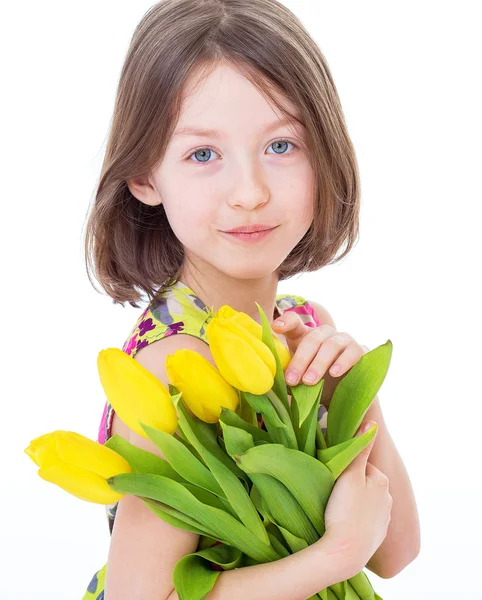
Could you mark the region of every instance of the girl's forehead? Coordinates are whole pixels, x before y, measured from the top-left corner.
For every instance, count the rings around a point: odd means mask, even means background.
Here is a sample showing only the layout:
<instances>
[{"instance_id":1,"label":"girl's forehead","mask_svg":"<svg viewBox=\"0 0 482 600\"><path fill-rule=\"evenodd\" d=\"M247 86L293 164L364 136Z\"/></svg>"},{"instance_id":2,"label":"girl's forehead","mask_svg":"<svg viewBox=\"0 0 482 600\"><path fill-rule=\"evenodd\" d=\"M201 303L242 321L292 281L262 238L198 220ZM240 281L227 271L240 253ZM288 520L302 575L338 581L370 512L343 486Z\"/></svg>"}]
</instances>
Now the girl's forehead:
<instances>
[{"instance_id":1,"label":"girl's forehead","mask_svg":"<svg viewBox=\"0 0 482 600\"><path fill-rule=\"evenodd\" d=\"M246 76L230 66L222 64L207 73L202 73L191 77L184 86L181 96L181 107L180 114L176 128L176 133L184 129L195 129L194 125L205 117L219 122L219 116L224 114L252 112L252 119L262 126L267 127L275 120L284 121L288 114L299 123L299 113L295 105L279 91L273 90L273 84L269 84L269 94L263 92L263 86L254 85ZM284 113L274 104L268 95L274 96L283 109ZM205 122L204 127L209 129L209 124ZM259 81L263 84L261 73Z\"/></svg>"}]
</instances>

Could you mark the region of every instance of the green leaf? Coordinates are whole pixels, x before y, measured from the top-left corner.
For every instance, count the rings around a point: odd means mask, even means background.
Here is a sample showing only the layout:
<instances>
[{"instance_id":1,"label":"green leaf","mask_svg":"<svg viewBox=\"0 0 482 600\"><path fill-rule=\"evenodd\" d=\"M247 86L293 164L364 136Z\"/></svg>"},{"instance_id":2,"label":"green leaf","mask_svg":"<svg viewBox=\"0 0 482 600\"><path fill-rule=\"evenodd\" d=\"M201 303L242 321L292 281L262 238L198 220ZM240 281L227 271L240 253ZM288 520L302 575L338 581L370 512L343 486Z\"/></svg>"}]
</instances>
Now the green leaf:
<instances>
[{"instance_id":1,"label":"green leaf","mask_svg":"<svg viewBox=\"0 0 482 600\"><path fill-rule=\"evenodd\" d=\"M220 422L243 430L250 434L255 442L262 440L268 442L272 442L271 437L268 432L255 425L248 423L244 420L235 412L225 407L221 408ZM253 414L257 414L254 410Z\"/></svg>"},{"instance_id":2,"label":"green leaf","mask_svg":"<svg viewBox=\"0 0 482 600\"><path fill-rule=\"evenodd\" d=\"M107 479L107 483L116 491L125 494L130 494L159 501L172 507L198 522L206 531L206 535L219 540L224 540L231 545L257 560L261 562L270 562L280 558L271 546L260 539L229 513L201 502L187 489L181 484L168 478L159 475L145 474L120 474Z\"/></svg>"},{"instance_id":3,"label":"green leaf","mask_svg":"<svg viewBox=\"0 0 482 600\"><path fill-rule=\"evenodd\" d=\"M385 344L379 346L363 355L338 384L333 394L328 411L327 422L327 446L333 446L339 444L354 437L362 421L364 416L374 399L384 380L388 370L392 353L392 344L389 339Z\"/></svg>"},{"instance_id":4,"label":"green leaf","mask_svg":"<svg viewBox=\"0 0 482 600\"><path fill-rule=\"evenodd\" d=\"M198 551L206 549L212 546L215 542L220 541L210 537L202 535L204 536L200 537L196 551Z\"/></svg>"},{"instance_id":5,"label":"green leaf","mask_svg":"<svg viewBox=\"0 0 482 600\"><path fill-rule=\"evenodd\" d=\"M153 473L165 476L182 483L188 482L175 471L167 461L156 455L142 449L132 444L120 435L116 434L107 440L104 445L116 452L128 462L134 472Z\"/></svg>"},{"instance_id":6,"label":"green leaf","mask_svg":"<svg viewBox=\"0 0 482 600\"><path fill-rule=\"evenodd\" d=\"M287 426L281 419L277 411L271 402L265 394L261 395L252 394L248 392L242 392L249 403L255 411L261 413L270 438L273 443L278 443L288 447L287 435L285 433Z\"/></svg>"},{"instance_id":7,"label":"green leaf","mask_svg":"<svg viewBox=\"0 0 482 600\"><path fill-rule=\"evenodd\" d=\"M345 579L345 581L333 584L329 587L330 591L334 592L337 599L340 600L344 600L346 599L347 589L347 582Z\"/></svg>"},{"instance_id":8,"label":"green leaf","mask_svg":"<svg viewBox=\"0 0 482 600\"><path fill-rule=\"evenodd\" d=\"M187 410L179 395L172 396L172 398L179 420L179 425L183 430L188 442L194 447L201 457L201 458L208 469L210 467L205 463L204 456L199 452L199 448L192 443L191 439L193 436L197 444L201 444L203 448L207 450L232 471L232 473L241 479L245 482L245 489L249 489L249 479L246 475L226 453L218 444L218 423L211 424L203 422L202 420L190 414ZM186 427L190 432L190 438L187 434Z\"/></svg>"},{"instance_id":9,"label":"green leaf","mask_svg":"<svg viewBox=\"0 0 482 600\"><path fill-rule=\"evenodd\" d=\"M286 540L292 552L295 553L308 547L307 542L303 539L296 536L291 533L286 529L279 525L278 526Z\"/></svg>"},{"instance_id":10,"label":"green leaf","mask_svg":"<svg viewBox=\"0 0 482 600\"><path fill-rule=\"evenodd\" d=\"M235 412L236 416L247 425L253 427L257 428L257 415L250 405L246 400L241 390L237 389L236 390L239 400L239 402ZM222 407L221 411L226 410L231 410L229 409L225 409L225 407Z\"/></svg>"},{"instance_id":11,"label":"green leaf","mask_svg":"<svg viewBox=\"0 0 482 600\"><path fill-rule=\"evenodd\" d=\"M207 537L211 539L212 532L208 532L208 530L195 520L181 512L166 504L153 499L139 496L146 506L159 517L170 525L183 530Z\"/></svg>"},{"instance_id":12,"label":"green leaf","mask_svg":"<svg viewBox=\"0 0 482 600\"><path fill-rule=\"evenodd\" d=\"M360 600L359 596L349 582L348 580L346 583L347 586L345 599L348 600Z\"/></svg>"},{"instance_id":13,"label":"green leaf","mask_svg":"<svg viewBox=\"0 0 482 600\"><path fill-rule=\"evenodd\" d=\"M348 579L348 582L357 594L356 598L358 598L361 600L375 600L375 593L373 588L367 576L364 571L360 571L359 573L352 577Z\"/></svg>"},{"instance_id":14,"label":"green leaf","mask_svg":"<svg viewBox=\"0 0 482 600\"><path fill-rule=\"evenodd\" d=\"M173 571L173 581L175 588L180 600L202 600L207 596L214 586L217 579L221 573L220 571L214 571L211 567L211 562L219 565L226 571L243 566L243 554L239 549L224 545L220 545L183 556L176 564Z\"/></svg>"},{"instance_id":15,"label":"green leaf","mask_svg":"<svg viewBox=\"0 0 482 600\"><path fill-rule=\"evenodd\" d=\"M237 515L229 503L225 498L220 498L216 495L202 488L190 483L182 484L189 491L201 502L208 505L231 513L233 517L239 520Z\"/></svg>"},{"instance_id":16,"label":"green leaf","mask_svg":"<svg viewBox=\"0 0 482 600\"><path fill-rule=\"evenodd\" d=\"M313 385L307 385L303 383L290 387L292 398L291 410L296 406L297 412L296 419L293 412L293 423L296 428L300 428L305 420L312 412L314 406L316 406L318 411L320 405L322 392L324 384L324 379L321 379L319 382Z\"/></svg>"},{"instance_id":17,"label":"green leaf","mask_svg":"<svg viewBox=\"0 0 482 600\"><path fill-rule=\"evenodd\" d=\"M250 476L253 482L253 486L258 492L262 499L263 512L268 515L269 520L277 525L286 529L295 536L303 539L310 545L321 539L314 527L299 503L285 485L270 475L259 473L252 473Z\"/></svg>"},{"instance_id":18,"label":"green leaf","mask_svg":"<svg viewBox=\"0 0 482 600\"><path fill-rule=\"evenodd\" d=\"M318 422L318 425L316 429L316 435L315 444L317 451L319 450L326 449L327 447L325 437L323 433L319 424Z\"/></svg>"},{"instance_id":19,"label":"green leaf","mask_svg":"<svg viewBox=\"0 0 482 600\"><path fill-rule=\"evenodd\" d=\"M287 438L282 444L289 448L298 450L298 443L296 437L295 431L293 426L291 410L287 410L282 402L272 389L267 391L266 395L275 409L285 427L281 432ZM269 431L270 427L269 417L267 417L266 426Z\"/></svg>"},{"instance_id":20,"label":"green leaf","mask_svg":"<svg viewBox=\"0 0 482 600\"><path fill-rule=\"evenodd\" d=\"M322 461L331 471L335 480L336 480L346 468L363 449L367 447L375 435L378 428L378 423L363 434L355 437L340 444L333 446L326 450L318 451L318 459ZM328 451L330 451L331 457L326 461Z\"/></svg>"},{"instance_id":21,"label":"green leaf","mask_svg":"<svg viewBox=\"0 0 482 600\"><path fill-rule=\"evenodd\" d=\"M262 473L270 475L284 484L296 499L314 526L320 538L324 533L324 511L335 482L331 471L320 461L298 450L289 449L279 444L264 444L250 449L243 454L236 456L237 463L250 475L254 473Z\"/></svg>"},{"instance_id":22,"label":"green leaf","mask_svg":"<svg viewBox=\"0 0 482 600\"><path fill-rule=\"evenodd\" d=\"M288 400L288 394L284 374L279 356L275 348L272 329L269 321L261 306L256 302L261 319L262 331L262 341L269 349L275 357L276 365L276 371L274 379L273 390L281 401L291 417L290 406Z\"/></svg>"},{"instance_id":23,"label":"green leaf","mask_svg":"<svg viewBox=\"0 0 482 600\"><path fill-rule=\"evenodd\" d=\"M249 448L254 447L254 441L251 434L242 429L220 422L223 433L223 439L225 444L226 452L234 459L234 455L246 452Z\"/></svg>"},{"instance_id":24,"label":"green leaf","mask_svg":"<svg viewBox=\"0 0 482 600\"><path fill-rule=\"evenodd\" d=\"M255 411L262 414L266 425L268 421L276 428L286 428L286 424L281 420L278 413L269 399L266 394L257 395L249 392L242 392L246 399Z\"/></svg>"},{"instance_id":25,"label":"green leaf","mask_svg":"<svg viewBox=\"0 0 482 600\"><path fill-rule=\"evenodd\" d=\"M309 413L302 421L301 427L295 424L300 421L299 414L300 404L294 395L291 397L293 398L291 407L293 417L294 429L298 444L299 449L312 457L316 457L316 438L317 428L321 432L318 421L318 415L321 402L321 396L322 386L312 386L317 388L310 394L306 393L299 389L295 394L304 396L306 397L301 400L304 412L309 408ZM302 384L296 388L309 388Z\"/></svg>"},{"instance_id":26,"label":"green leaf","mask_svg":"<svg viewBox=\"0 0 482 600\"><path fill-rule=\"evenodd\" d=\"M186 480L211 492L220 497L226 497L222 489L209 469L203 464L180 442L167 433L140 422L140 424L149 437L160 449L173 469Z\"/></svg>"},{"instance_id":27,"label":"green leaf","mask_svg":"<svg viewBox=\"0 0 482 600\"><path fill-rule=\"evenodd\" d=\"M173 438L175 439L183 445L191 452L193 456L197 459L205 466L202 460L202 459L197 452L192 446L182 435L178 435L177 431L173 434ZM178 430L181 430L180 426Z\"/></svg>"},{"instance_id":28,"label":"green leaf","mask_svg":"<svg viewBox=\"0 0 482 600\"><path fill-rule=\"evenodd\" d=\"M230 457L217 446L216 446L224 458L221 460L207 449L202 444L197 438L186 415L187 411L177 400L174 400L176 408L181 408L178 411L179 421L190 442L198 451L223 490L225 495L241 522L256 536L265 544L269 544L269 540L265 529L260 518L247 493L245 488L238 478L226 465L224 461L227 460L236 464Z\"/></svg>"}]
</instances>

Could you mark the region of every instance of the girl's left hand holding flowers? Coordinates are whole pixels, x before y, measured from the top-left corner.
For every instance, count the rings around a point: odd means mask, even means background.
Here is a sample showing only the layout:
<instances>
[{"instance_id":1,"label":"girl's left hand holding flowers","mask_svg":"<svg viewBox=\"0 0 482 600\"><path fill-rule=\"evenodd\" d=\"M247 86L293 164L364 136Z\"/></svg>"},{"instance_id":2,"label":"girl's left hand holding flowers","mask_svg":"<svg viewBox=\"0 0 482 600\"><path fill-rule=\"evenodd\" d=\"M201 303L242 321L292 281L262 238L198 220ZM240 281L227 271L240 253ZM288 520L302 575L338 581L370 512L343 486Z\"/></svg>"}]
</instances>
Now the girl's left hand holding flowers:
<instances>
[{"instance_id":1,"label":"girl's left hand holding flowers","mask_svg":"<svg viewBox=\"0 0 482 600\"><path fill-rule=\"evenodd\" d=\"M338 331L332 326L325 324L314 328L304 324L300 316L293 312L286 312L279 318L272 322L273 332L285 335L289 350L294 354L285 370L285 376L287 384L292 386L302 383L312 386L323 378L325 380L323 390L322 398L325 405L329 402L332 394L341 377L345 375L361 358L369 349L365 346L359 344L347 333ZM285 325L280 325L281 321Z\"/></svg>"}]
</instances>

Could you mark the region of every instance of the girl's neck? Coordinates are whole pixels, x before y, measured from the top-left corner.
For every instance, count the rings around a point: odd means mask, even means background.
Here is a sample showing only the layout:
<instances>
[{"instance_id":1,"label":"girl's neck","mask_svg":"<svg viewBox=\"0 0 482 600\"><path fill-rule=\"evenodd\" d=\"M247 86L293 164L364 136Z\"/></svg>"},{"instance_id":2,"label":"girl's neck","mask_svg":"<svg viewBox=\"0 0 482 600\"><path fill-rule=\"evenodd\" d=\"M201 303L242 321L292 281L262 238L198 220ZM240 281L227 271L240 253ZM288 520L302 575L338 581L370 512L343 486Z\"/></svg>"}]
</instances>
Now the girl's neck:
<instances>
[{"instance_id":1,"label":"girl's neck","mask_svg":"<svg viewBox=\"0 0 482 600\"><path fill-rule=\"evenodd\" d=\"M208 308L214 306L214 310L218 310L222 306L227 304L235 310L243 312L252 317L256 322L261 323L260 315L255 302L259 304L265 313L270 323L278 316L276 301L278 278L276 272L265 278L246 280L236 279L219 272L208 275L193 272L189 269L184 269L179 276L179 280L193 290Z\"/></svg>"}]
</instances>

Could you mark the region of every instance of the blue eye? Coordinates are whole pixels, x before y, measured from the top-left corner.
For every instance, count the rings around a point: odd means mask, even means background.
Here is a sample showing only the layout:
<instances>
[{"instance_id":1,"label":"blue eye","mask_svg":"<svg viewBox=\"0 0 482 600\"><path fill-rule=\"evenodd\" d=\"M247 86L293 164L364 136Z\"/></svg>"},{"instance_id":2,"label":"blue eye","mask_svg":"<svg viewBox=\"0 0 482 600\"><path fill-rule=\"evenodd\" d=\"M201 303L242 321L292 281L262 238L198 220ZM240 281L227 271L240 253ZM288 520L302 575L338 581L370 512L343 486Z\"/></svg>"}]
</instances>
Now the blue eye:
<instances>
[{"instance_id":1,"label":"blue eye","mask_svg":"<svg viewBox=\"0 0 482 600\"><path fill-rule=\"evenodd\" d=\"M277 144L282 146L286 144L290 144L294 147L296 147L295 145L288 140L286 139L279 139L281 140L277 140L271 143L270 146ZM278 154L285 154L285 152L281 152ZM279 153L277 152L276 152L277 154Z\"/></svg>"},{"instance_id":2,"label":"blue eye","mask_svg":"<svg viewBox=\"0 0 482 600\"><path fill-rule=\"evenodd\" d=\"M191 161L199 164L213 162L208 160L212 152L216 153L215 151L208 147L202 147L193 151L187 158L189 159L193 156L200 159L200 160ZM273 146L277 144L282 146L282 148L287 144L291 144L294 148L298 147L287 139L280 139L276 140L269 145L269 147ZM279 152L275 151L275 153L282 155L287 153L285 152ZM199 154L201 156L195 156Z\"/></svg>"}]
</instances>

